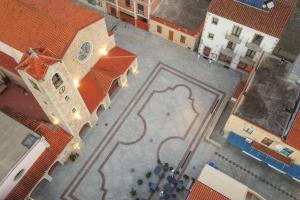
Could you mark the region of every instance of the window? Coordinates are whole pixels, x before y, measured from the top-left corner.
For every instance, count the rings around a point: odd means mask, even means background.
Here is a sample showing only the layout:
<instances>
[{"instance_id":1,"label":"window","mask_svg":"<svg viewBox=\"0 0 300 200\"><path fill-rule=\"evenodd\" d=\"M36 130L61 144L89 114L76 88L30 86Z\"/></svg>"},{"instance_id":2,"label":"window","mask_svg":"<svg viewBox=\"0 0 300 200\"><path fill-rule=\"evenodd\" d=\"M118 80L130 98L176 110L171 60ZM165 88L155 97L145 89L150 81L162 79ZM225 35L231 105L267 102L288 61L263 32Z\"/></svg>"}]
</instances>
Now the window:
<instances>
[{"instance_id":1,"label":"window","mask_svg":"<svg viewBox=\"0 0 300 200\"><path fill-rule=\"evenodd\" d=\"M186 39L186 37L182 35L181 34L180 41L181 43L185 43Z\"/></svg>"},{"instance_id":2,"label":"window","mask_svg":"<svg viewBox=\"0 0 300 200\"><path fill-rule=\"evenodd\" d=\"M54 86L56 89L61 85L62 85L63 82L61 78L57 72L55 75L54 73L54 76L52 78L52 82Z\"/></svg>"},{"instance_id":3,"label":"window","mask_svg":"<svg viewBox=\"0 0 300 200\"><path fill-rule=\"evenodd\" d=\"M130 7L130 0L125 0L125 3L127 7Z\"/></svg>"},{"instance_id":4,"label":"window","mask_svg":"<svg viewBox=\"0 0 300 200\"><path fill-rule=\"evenodd\" d=\"M263 144L267 146L270 146L273 142L274 141L266 137L260 142Z\"/></svg>"},{"instance_id":5,"label":"window","mask_svg":"<svg viewBox=\"0 0 300 200\"><path fill-rule=\"evenodd\" d=\"M258 45L260 45L263 39L263 36L259 35L260 34L255 34L254 39L253 37L252 43L254 43Z\"/></svg>"},{"instance_id":6,"label":"window","mask_svg":"<svg viewBox=\"0 0 300 200\"><path fill-rule=\"evenodd\" d=\"M14 181L18 180L20 178L22 178L20 177L24 174L25 170L26 169L22 169L15 175L14 180Z\"/></svg>"},{"instance_id":7,"label":"window","mask_svg":"<svg viewBox=\"0 0 300 200\"><path fill-rule=\"evenodd\" d=\"M285 156L287 156L287 157L294 152L294 151L290 149L285 147L286 148L284 148L279 152Z\"/></svg>"},{"instance_id":8,"label":"window","mask_svg":"<svg viewBox=\"0 0 300 200\"><path fill-rule=\"evenodd\" d=\"M234 26L232 31L232 35L237 36L235 37L239 37L241 33L242 29L242 28L238 26Z\"/></svg>"},{"instance_id":9,"label":"window","mask_svg":"<svg viewBox=\"0 0 300 200\"><path fill-rule=\"evenodd\" d=\"M208 36L209 39L213 39L214 38L214 34L213 33L209 33Z\"/></svg>"},{"instance_id":10,"label":"window","mask_svg":"<svg viewBox=\"0 0 300 200\"><path fill-rule=\"evenodd\" d=\"M213 16L212 23L213 24L217 25L219 20L218 18L214 17Z\"/></svg>"},{"instance_id":11,"label":"window","mask_svg":"<svg viewBox=\"0 0 300 200\"><path fill-rule=\"evenodd\" d=\"M29 149L32 147L32 146L39 138L31 134L28 134L21 143L23 145Z\"/></svg>"},{"instance_id":12,"label":"window","mask_svg":"<svg viewBox=\"0 0 300 200\"><path fill-rule=\"evenodd\" d=\"M138 4L137 8L138 6L138 14L144 15L144 6L140 4Z\"/></svg>"},{"instance_id":13,"label":"window","mask_svg":"<svg viewBox=\"0 0 300 200\"><path fill-rule=\"evenodd\" d=\"M227 45L227 48L233 50L235 49L236 44L232 43L234 42L229 41Z\"/></svg>"},{"instance_id":14,"label":"window","mask_svg":"<svg viewBox=\"0 0 300 200\"><path fill-rule=\"evenodd\" d=\"M92 44L90 42L86 42L81 45L83 46L81 46L77 56L78 60L82 62L83 61L87 60L87 59L90 55L92 48Z\"/></svg>"},{"instance_id":15,"label":"window","mask_svg":"<svg viewBox=\"0 0 300 200\"><path fill-rule=\"evenodd\" d=\"M255 51L248 49L245 56L250 58L253 59L256 53Z\"/></svg>"},{"instance_id":16,"label":"window","mask_svg":"<svg viewBox=\"0 0 300 200\"><path fill-rule=\"evenodd\" d=\"M243 130L244 131L250 134L254 133L253 132L253 129L246 127L244 127Z\"/></svg>"},{"instance_id":17,"label":"window","mask_svg":"<svg viewBox=\"0 0 300 200\"><path fill-rule=\"evenodd\" d=\"M76 112L76 108L73 108L72 111L72 113L75 113Z\"/></svg>"},{"instance_id":18,"label":"window","mask_svg":"<svg viewBox=\"0 0 300 200\"><path fill-rule=\"evenodd\" d=\"M32 86L34 88L39 91L40 91L38 85L34 82L32 80L28 79Z\"/></svg>"},{"instance_id":19,"label":"window","mask_svg":"<svg viewBox=\"0 0 300 200\"><path fill-rule=\"evenodd\" d=\"M162 33L162 27L158 25L157 26L157 31L158 33Z\"/></svg>"}]
</instances>

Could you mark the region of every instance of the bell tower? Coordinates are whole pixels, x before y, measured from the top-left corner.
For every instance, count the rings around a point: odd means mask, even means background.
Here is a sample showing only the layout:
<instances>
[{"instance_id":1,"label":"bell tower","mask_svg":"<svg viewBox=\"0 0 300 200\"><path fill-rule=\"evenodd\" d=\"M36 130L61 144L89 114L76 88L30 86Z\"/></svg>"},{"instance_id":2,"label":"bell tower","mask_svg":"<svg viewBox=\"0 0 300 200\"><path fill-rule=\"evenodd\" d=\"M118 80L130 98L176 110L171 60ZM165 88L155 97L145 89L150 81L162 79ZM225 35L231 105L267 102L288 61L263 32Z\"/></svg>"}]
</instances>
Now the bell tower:
<instances>
[{"instance_id":1,"label":"bell tower","mask_svg":"<svg viewBox=\"0 0 300 200\"><path fill-rule=\"evenodd\" d=\"M76 87L78 83L74 83L72 78L62 61L53 57L50 51L38 49L30 49L27 56L21 64L17 67L18 71L25 83L40 105L52 123L58 125L76 137L79 136L80 128L86 124L90 126L96 121L90 113Z\"/></svg>"}]
</instances>

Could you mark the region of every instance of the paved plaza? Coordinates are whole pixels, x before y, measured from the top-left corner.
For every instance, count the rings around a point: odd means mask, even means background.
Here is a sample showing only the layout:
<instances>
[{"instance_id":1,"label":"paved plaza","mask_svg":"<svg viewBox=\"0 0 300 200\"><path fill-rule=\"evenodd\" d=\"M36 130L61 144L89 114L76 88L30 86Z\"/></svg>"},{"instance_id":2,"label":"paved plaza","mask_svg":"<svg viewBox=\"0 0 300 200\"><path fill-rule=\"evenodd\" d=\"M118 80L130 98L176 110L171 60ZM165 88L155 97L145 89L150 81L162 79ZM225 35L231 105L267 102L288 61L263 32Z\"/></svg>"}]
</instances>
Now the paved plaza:
<instances>
[{"instance_id":1,"label":"paved plaza","mask_svg":"<svg viewBox=\"0 0 300 200\"><path fill-rule=\"evenodd\" d=\"M50 183L43 181L33 193L33 198L39 200L71 199L90 200L98 199L107 200L133 200L129 193L133 187L137 192L137 197L155 200L159 197L150 194L147 185L149 180L145 178L146 171L154 169L158 159L179 170L181 175L186 174L192 177L197 178L203 167L208 161L215 161L221 170L246 184L270 200L298 200L297 184L293 181L278 174L273 170L257 163L226 143L222 135L222 128L230 111L232 105L227 103L236 86L242 77L240 73L226 69L215 63L209 64L206 59L198 58L194 53L177 45L108 16L107 17L108 28L115 33L116 43L121 47L129 50L137 54L140 68L137 75L129 74L129 87L120 90L114 95L110 109L100 115L97 125L90 129L83 141L79 159L74 162L68 162L56 168L52 175L53 179ZM213 131L211 138L223 146L218 148L205 140L205 136L209 135ZM137 186L137 179L143 179L143 185ZM218 124L217 122L225 106L225 111Z\"/></svg>"}]
</instances>

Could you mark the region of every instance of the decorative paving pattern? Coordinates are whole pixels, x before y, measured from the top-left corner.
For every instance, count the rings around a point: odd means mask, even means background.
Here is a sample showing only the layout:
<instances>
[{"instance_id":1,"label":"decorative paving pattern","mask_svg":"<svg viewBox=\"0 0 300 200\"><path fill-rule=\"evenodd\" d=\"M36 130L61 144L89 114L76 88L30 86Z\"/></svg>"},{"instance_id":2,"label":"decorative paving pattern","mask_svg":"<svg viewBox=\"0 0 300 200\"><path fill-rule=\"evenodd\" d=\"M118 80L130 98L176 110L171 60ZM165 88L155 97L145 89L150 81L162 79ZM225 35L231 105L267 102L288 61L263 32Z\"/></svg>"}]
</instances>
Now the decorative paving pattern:
<instances>
[{"instance_id":1,"label":"decorative paving pattern","mask_svg":"<svg viewBox=\"0 0 300 200\"><path fill-rule=\"evenodd\" d=\"M215 152L215 155L224 161L228 163L234 167L238 170L242 171L248 175L253 177L259 181L262 182L278 191L283 194L288 198L294 200L300 200L300 199L287 192L283 189L282 189L278 186L272 183L255 173L251 171L245 167L235 162L229 158L217 152Z\"/></svg>"},{"instance_id":2,"label":"decorative paving pattern","mask_svg":"<svg viewBox=\"0 0 300 200\"><path fill-rule=\"evenodd\" d=\"M224 93L194 78L163 64L158 64L109 130L103 139L97 146L74 179L62 194L61 199L84 199L87 192L99 189L99 191L94 198L105 200L121 200L129 199L128 192L136 180L134 176L138 173L141 177L145 171L154 167L157 159L170 163L183 173L187 167L211 122L225 97ZM147 190L143 192L147 195Z\"/></svg>"}]
</instances>

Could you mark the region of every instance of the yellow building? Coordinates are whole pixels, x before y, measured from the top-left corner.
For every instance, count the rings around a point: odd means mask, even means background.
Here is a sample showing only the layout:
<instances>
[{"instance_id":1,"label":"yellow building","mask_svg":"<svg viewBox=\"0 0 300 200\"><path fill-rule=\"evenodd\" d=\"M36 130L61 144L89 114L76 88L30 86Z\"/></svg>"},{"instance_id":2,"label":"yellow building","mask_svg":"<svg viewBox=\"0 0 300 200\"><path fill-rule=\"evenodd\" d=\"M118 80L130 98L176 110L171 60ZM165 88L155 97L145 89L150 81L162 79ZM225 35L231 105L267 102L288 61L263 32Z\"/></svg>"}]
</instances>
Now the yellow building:
<instances>
[{"instance_id":1,"label":"yellow building","mask_svg":"<svg viewBox=\"0 0 300 200\"><path fill-rule=\"evenodd\" d=\"M159 6L155 12L151 16L149 23L149 31L156 35L171 41L181 46L189 49L194 50L198 47L200 40L201 32L202 34L207 9L209 5L209 1L185 0L186 1L176 0L162 0Z\"/></svg>"},{"instance_id":2,"label":"yellow building","mask_svg":"<svg viewBox=\"0 0 300 200\"><path fill-rule=\"evenodd\" d=\"M259 161L264 162L272 168L282 173L287 175L300 182L300 133L298 127L300 122L298 114L299 106L299 87L295 81L291 80L290 72L292 67L289 63L283 62L279 59L274 57L266 57L260 64L256 70L251 73L244 89L239 97L225 126L224 131L227 138L228 142L240 148L243 152Z\"/></svg>"}]
</instances>

